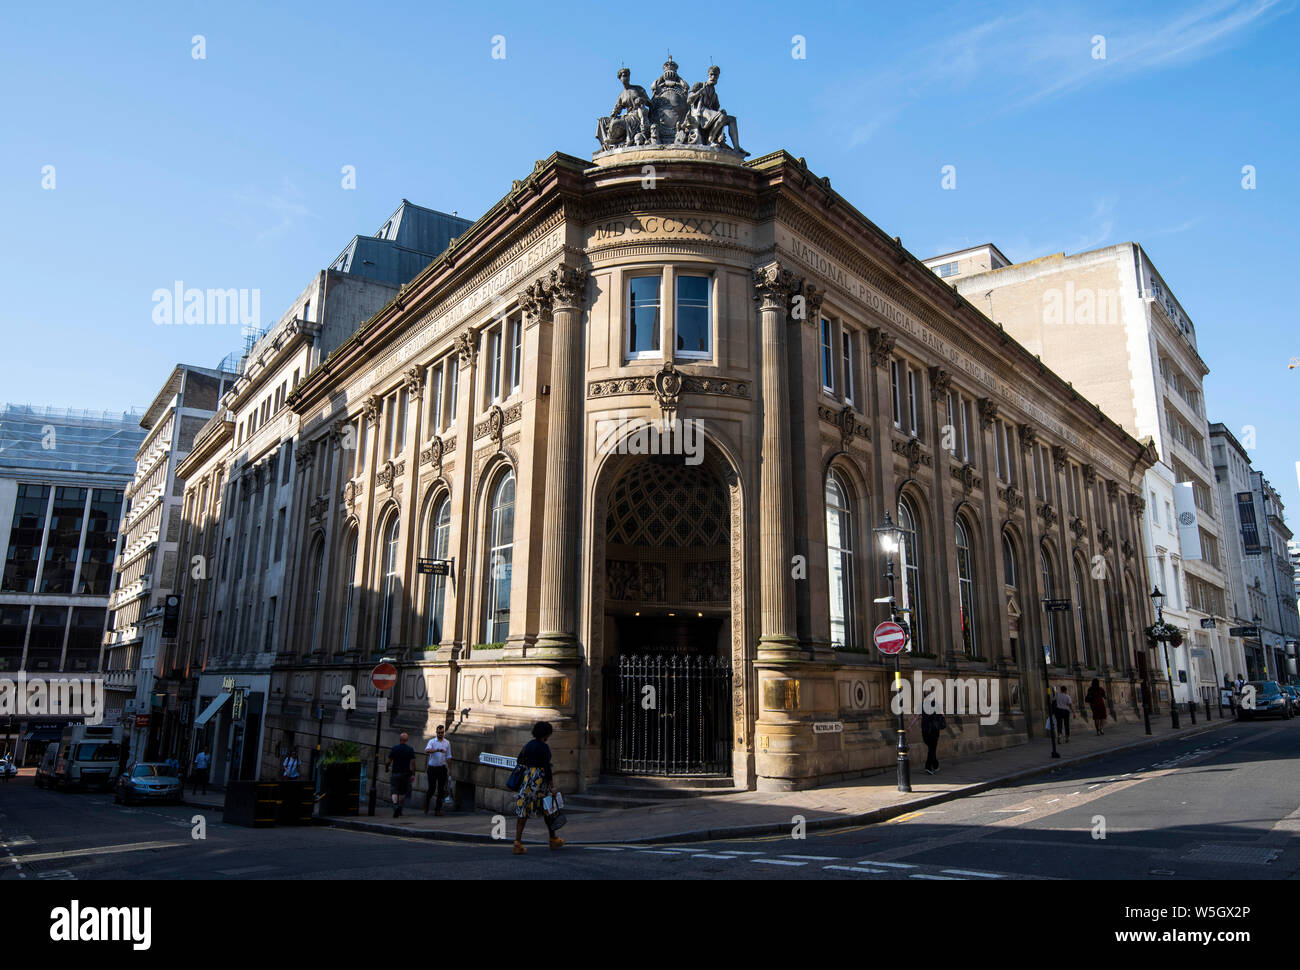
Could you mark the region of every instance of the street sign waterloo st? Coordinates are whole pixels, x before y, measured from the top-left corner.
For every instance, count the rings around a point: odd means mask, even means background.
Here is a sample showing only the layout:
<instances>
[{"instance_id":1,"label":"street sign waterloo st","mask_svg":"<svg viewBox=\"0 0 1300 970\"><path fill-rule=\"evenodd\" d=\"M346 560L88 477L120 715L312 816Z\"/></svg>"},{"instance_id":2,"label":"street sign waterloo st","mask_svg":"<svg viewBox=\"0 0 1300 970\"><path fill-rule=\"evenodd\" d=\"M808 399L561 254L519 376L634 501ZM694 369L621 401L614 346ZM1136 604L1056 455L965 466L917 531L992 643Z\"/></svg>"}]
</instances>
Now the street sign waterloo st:
<instances>
[{"instance_id":1,"label":"street sign waterloo st","mask_svg":"<svg viewBox=\"0 0 1300 970\"><path fill-rule=\"evenodd\" d=\"M907 633L900 624L892 621L884 621L875 628L873 635L874 643L881 652L890 655L898 654L903 650L907 640Z\"/></svg>"}]
</instances>

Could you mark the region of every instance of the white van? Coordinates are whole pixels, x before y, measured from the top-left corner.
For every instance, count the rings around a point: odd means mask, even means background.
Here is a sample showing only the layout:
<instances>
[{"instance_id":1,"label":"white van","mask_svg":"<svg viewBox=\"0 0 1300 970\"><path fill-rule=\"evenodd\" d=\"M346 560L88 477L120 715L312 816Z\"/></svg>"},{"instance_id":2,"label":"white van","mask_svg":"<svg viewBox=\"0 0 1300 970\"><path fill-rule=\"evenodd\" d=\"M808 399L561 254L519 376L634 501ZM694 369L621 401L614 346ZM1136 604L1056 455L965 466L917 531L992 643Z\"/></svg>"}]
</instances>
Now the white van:
<instances>
[{"instance_id":1,"label":"white van","mask_svg":"<svg viewBox=\"0 0 1300 970\"><path fill-rule=\"evenodd\" d=\"M61 741L49 743L35 774L36 787L95 787L106 788L112 785L118 773L121 747L121 730L119 726L94 726L77 724L66 726Z\"/></svg>"}]
</instances>

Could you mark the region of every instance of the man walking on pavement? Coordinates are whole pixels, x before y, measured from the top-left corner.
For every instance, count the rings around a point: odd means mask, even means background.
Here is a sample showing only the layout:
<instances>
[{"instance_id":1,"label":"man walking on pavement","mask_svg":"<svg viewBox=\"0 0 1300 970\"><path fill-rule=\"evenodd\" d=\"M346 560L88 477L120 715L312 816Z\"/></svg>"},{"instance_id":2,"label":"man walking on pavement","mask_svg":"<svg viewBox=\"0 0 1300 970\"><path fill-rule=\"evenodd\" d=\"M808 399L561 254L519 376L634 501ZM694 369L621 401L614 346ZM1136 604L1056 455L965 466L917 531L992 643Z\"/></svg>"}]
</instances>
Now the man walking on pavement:
<instances>
[{"instance_id":1,"label":"man walking on pavement","mask_svg":"<svg viewBox=\"0 0 1300 970\"><path fill-rule=\"evenodd\" d=\"M391 748L385 765L391 769L390 783L394 808L393 817L400 817L405 797L410 793L416 751L408 744L408 733L402 732L399 737L399 743Z\"/></svg>"},{"instance_id":2,"label":"man walking on pavement","mask_svg":"<svg viewBox=\"0 0 1300 970\"><path fill-rule=\"evenodd\" d=\"M436 737L429 740L426 746L428 787L424 812L428 814L431 799L435 816L441 816L448 780L448 770L451 753L450 742L444 738L445 725L438 725L436 729Z\"/></svg>"},{"instance_id":3,"label":"man walking on pavement","mask_svg":"<svg viewBox=\"0 0 1300 970\"><path fill-rule=\"evenodd\" d=\"M197 794L201 783L204 795L208 793L209 766L210 760L205 750L200 749L193 759L193 769L192 774L193 794Z\"/></svg>"},{"instance_id":4,"label":"man walking on pavement","mask_svg":"<svg viewBox=\"0 0 1300 970\"><path fill-rule=\"evenodd\" d=\"M1054 715L1056 720L1057 738L1058 742L1062 741L1062 732L1064 732L1064 743L1069 743L1070 737L1070 718L1073 702L1065 686L1061 686L1054 698Z\"/></svg>"},{"instance_id":5,"label":"man walking on pavement","mask_svg":"<svg viewBox=\"0 0 1300 970\"><path fill-rule=\"evenodd\" d=\"M288 781L295 781L300 780L300 770L301 764L293 750L290 750L282 763L282 779Z\"/></svg>"}]
</instances>

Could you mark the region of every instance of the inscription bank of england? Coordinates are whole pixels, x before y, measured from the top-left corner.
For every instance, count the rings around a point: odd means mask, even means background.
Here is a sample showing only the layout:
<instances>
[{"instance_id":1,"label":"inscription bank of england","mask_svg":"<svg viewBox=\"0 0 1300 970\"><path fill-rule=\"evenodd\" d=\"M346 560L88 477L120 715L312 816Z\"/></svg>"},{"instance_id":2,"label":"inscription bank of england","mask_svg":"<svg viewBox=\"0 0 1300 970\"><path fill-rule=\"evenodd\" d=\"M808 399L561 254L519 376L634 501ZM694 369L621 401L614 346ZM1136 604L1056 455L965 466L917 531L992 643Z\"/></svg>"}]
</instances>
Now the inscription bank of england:
<instances>
[{"instance_id":1,"label":"inscription bank of england","mask_svg":"<svg viewBox=\"0 0 1300 970\"><path fill-rule=\"evenodd\" d=\"M1081 694L1099 678L1120 720L1135 718L1148 664L1140 630L1151 622L1139 539L1141 474L1153 456L940 280L798 158L780 150L751 159L738 145L738 120L721 106L718 67L691 85L670 60L647 91L622 70L613 110L596 123L598 148L589 160L558 153L540 161L418 278L299 386L290 403L301 419L289 628L275 678L283 703L269 714L273 742L315 738L317 705L324 704L324 735L372 743L374 698L363 693L354 712L334 703L341 684L362 684L377 658L393 657L401 671L384 719L384 745L400 729L422 738L444 722L455 747L454 778L482 806L501 808L506 770L478 763L479 753L514 755L537 720L551 721L558 786L577 793L624 775L670 776L684 785L771 789L807 787L893 765L892 665L872 645L872 629L888 615L885 555L874 531L886 520L901 528L895 596L912 632L903 673L982 680L997 710L947 713L949 740L965 752L1023 743L1040 733L1045 678ZM697 453L623 445L626 438L690 421Z\"/></svg>"}]
</instances>

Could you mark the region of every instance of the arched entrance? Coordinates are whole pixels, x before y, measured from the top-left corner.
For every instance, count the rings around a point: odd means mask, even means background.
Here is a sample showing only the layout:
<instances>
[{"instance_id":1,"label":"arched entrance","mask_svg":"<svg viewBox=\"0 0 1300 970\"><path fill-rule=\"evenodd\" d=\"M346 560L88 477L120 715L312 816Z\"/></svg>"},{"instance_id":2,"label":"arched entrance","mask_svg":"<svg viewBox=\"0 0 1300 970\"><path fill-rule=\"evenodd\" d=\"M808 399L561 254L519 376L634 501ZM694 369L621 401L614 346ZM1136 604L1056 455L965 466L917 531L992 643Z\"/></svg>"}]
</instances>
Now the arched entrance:
<instances>
[{"instance_id":1,"label":"arched entrance","mask_svg":"<svg viewBox=\"0 0 1300 970\"><path fill-rule=\"evenodd\" d=\"M605 502L603 584L604 701L603 766L605 772L664 775L726 774L731 769L732 671L731 499L728 487L712 461L689 465L679 456L643 456L628 459L619 470Z\"/></svg>"}]
</instances>

